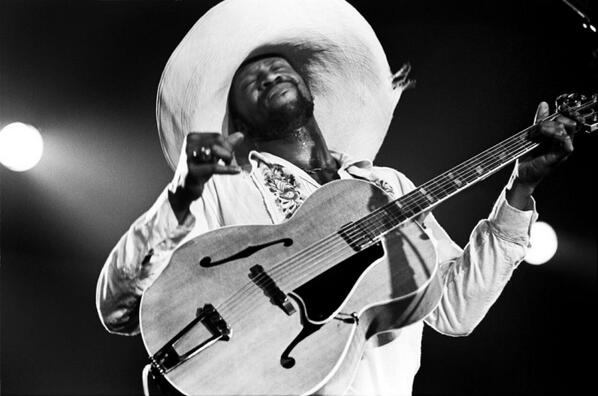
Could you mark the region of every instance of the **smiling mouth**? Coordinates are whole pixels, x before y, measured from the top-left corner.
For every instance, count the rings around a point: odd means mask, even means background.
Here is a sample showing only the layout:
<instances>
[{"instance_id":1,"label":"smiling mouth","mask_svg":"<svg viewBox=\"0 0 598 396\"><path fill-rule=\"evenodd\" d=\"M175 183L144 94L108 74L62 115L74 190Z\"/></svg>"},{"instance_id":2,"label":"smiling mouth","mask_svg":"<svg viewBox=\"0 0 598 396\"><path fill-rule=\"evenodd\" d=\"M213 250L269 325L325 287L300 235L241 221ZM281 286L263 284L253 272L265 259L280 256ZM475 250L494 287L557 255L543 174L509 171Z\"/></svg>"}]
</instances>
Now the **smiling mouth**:
<instances>
[{"instance_id":1,"label":"smiling mouth","mask_svg":"<svg viewBox=\"0 0 598 396\"><path fill-rule=\"evenodd\" d=\"M282 95L288 91L294 85L292 82L284 81L286 82L281 82L274 85L268 91L266 96L268 100L273 98L275 96Z\"/></svg>"}]
</instances>

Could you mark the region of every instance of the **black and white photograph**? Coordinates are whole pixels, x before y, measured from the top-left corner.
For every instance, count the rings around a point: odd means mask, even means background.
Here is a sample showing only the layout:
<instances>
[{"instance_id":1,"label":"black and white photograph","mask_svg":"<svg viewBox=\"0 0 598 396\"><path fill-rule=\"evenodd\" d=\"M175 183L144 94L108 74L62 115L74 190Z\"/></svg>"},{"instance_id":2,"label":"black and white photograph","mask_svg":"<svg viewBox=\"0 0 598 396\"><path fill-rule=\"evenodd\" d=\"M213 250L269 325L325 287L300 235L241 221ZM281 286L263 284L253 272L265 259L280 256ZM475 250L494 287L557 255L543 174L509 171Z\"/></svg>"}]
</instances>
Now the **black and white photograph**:
<instances>
[{"instance_id":1,"label":"black and white photograph","mask_svg":"<svg viewBox=\"0 0 598 396\"><path fill-rule=\"evenodd\" d=\"M598 8L593 0L389 1L335 0L0 0L0 395L108 395L112 396L277 395L415 396L420 395L574 395L594 393L597 243L595 159L598 153Z\"/></svg>"}]
</instances>

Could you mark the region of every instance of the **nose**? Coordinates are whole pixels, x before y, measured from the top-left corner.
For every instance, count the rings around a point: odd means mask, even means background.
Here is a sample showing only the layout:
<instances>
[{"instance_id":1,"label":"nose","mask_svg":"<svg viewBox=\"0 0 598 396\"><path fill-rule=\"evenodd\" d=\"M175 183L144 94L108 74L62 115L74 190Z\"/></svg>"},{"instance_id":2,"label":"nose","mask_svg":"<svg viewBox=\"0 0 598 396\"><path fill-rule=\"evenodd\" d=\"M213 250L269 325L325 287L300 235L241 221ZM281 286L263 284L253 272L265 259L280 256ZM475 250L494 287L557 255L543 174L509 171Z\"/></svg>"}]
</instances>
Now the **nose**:
<instances>
[{"instance_id":1,"label":"nose","mask_svg":"<svg viewBox=\"0 0 598 396\"><path fill-rule=\"evenodd\" d=\"M263 90L269 88L270 86L275 84L281 82L282 78L281 74L277 73L279 72L274 72L270 71L263 74L260 81L260 89Z\"/></svg>"}]
</instances>

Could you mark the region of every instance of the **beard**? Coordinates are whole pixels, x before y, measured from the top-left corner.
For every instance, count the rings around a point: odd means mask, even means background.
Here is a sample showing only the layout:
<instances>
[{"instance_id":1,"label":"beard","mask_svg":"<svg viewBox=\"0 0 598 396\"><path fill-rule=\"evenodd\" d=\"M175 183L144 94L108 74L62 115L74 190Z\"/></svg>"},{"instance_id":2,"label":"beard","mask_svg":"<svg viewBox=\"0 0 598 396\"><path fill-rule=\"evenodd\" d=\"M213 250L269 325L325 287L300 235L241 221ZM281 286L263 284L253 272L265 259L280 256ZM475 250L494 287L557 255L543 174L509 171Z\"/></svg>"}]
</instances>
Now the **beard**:
<instances>
[{"instance_id":1,"label":"beard","mask_svg":"<svg viewBox=\"0 0 598 396\"><path fill-rule=\"evenodd\" d=\"M250 137L256 140L273 140L291 136L299 128L305 125L313 117L314 107L314 103L313 99L307 97L301 90L296 87L297 93L297 98L293 101L284 103L284 105L274 107L269 109L267 118L263 125L246 125L246 132Z\"/></svg>"}]
</instances>

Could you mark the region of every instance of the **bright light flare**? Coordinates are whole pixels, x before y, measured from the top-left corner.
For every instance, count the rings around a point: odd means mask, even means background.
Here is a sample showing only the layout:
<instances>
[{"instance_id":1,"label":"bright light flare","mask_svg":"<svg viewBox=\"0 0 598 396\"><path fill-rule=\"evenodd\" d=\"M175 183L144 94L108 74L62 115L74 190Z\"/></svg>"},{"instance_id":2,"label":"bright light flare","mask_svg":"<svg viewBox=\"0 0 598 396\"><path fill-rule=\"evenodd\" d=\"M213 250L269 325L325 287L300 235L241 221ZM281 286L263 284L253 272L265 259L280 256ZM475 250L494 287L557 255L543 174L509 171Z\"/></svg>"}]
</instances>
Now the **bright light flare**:
<instances>
[{"instance_id":1,"label":"bright light flare","mask_svg":"<svg viewBox=\"0 0 598 396\"><path fill-rule=\"evenodd\" d=\"M34 167L40 161L43 151L43 140L38 130L33 126L18 122L14 122L5 126L0 132L0 161L4 166L13 171L21 172L26 171Z\"/></svg>"},{"instance_id":2,"label":"bright light flare","mask_svg":"<svg viewBox=\"0 0 598 396\"><path fill-rule=\"evenodd\" d=\"M530 264L538 265L543 264L552 258L556 252L558 245L557 235L552 227L548 224L544 222L537 222L532 225L530 239L531 246L524 260Z\"/></svg>"}]
</instances>

